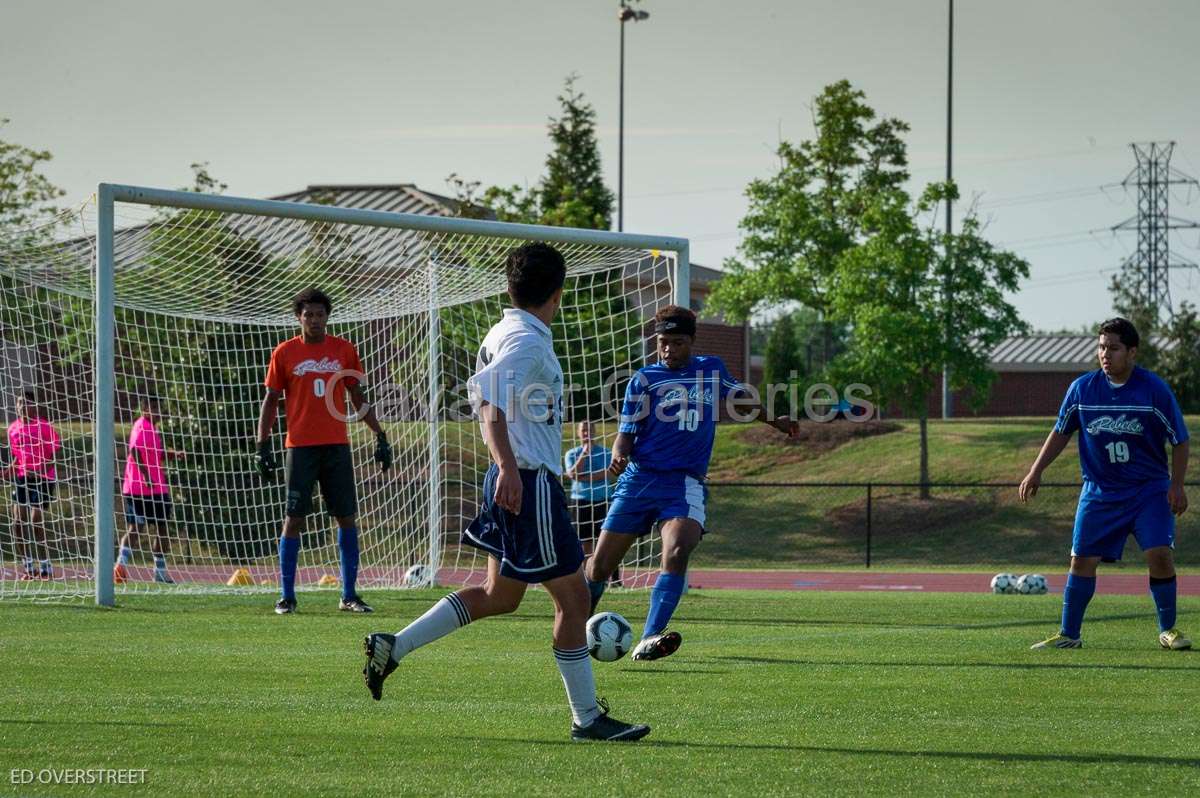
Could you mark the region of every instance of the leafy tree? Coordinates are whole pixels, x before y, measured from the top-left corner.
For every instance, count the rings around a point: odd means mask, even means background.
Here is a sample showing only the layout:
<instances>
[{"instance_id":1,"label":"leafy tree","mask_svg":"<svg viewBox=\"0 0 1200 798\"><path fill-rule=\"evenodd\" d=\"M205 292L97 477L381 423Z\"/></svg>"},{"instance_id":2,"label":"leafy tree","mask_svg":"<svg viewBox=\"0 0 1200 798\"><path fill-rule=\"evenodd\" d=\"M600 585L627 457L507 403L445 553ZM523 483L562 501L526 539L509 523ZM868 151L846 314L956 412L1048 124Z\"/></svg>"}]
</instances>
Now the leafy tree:
<instances>
[{"instance_id":1,"label":"leafy tree","mask_svg":"<svg viewBox=\"0 0 1200 798\"><path fill-rule=\"evenodd\" d=\"M835 280L840 256L862 241L864 211L888 192L900 188L908 179L906 148L901 135L909 129L906 123L890 118L877 121L875 111L865 104L865 95L844 80L826 87L814 102L813 116L816 138L796 145L784 141L778 147L779 169L772 177L751 181L746 191L750 206L740 225L744 233L738 258L725 261L725 274L708 297L708 305L735 320L747 319L755 308L794 300L823 314L829 310L829 289Z\"/></svg>"},{"instance_id":2,"label":"leafy tree","mask_svg":"<svg viewBox=\"0 0 1200 798\"><path fill-rule=\"evenodd\" d=\"M945 363L950 367L952 390L967 391L972 406L982 406L995 375L988 367L988 355L1005 337L1028 329L1006 297L1028 276L1028 263L1012 253L1000 250L983 238L981 224L973 212L964 219L959 233L946 234L932 220L939 203L959 198L954 183L931 184L914 206L902 188L879 193L862 214L864 240L840 256L828 294L831 315L852 325L852 344L836 365L843 379L871 384L876 402L894 402L920 422L920 478L923 498L928 498L927 400ZM916 219L925 214L932 219L923 227Z\"/></svg>"},{"instance_id":3,"label":"leafy tree","mask_svg":"<svg viewBox=\"0 0 1200 798\"><path fill-rule=\"evenodd\" d=\"M770 327L766 342L763 378L764 386L788 384L803 373L805 365L798 349L799 339L793 313L785 313L773 321ZM793 409L785 406L789 403L786 395L763 394L770 401L772 413L791 413Z\"/></svg>"},{"instance_id":4,"label":"leafy tree","mask_svg":"<svg viewBox=\"0 0 1200 798\"><path fill-rule=\"evenodd\" d=\"M927 399L944 364L951 368L951 388L970 389L974 403L984 402L991 377L986 356L1000 339L1026 328L1005 297L1028 272L1028 264L1010 253L997 250L983 238L980 222L970 213L958 234L949 235L918 223L917 215L931 213L938 203L958 198L953 183L930 186L915 205L904 187L908 179L904 121L878 119L861 92L842 80L825 88L813 103L814 139L795 145L785 142L778 149L780 168L772 177L753 181L746 191L751 205L741 224L745 235L737 258L726 262L726 274L710 295L709 304L736 319L746 317L758 307L795 300L822 314L823 322L849 325L849 348L832 363L831 372L848 382L867 382L875 390L874 402L894 402L921 420L921 482L928 482Z\"/></svg>"},{"instance_id":5,"label":"leafy tree","mask_svg":"<svg viewBox=\"0 0 1200 798\"><path fill-rule=\"evenodd\" d=\"M1194 304L1184 301L1176 312L1162 329L1163 345L1157 354L1156 370L1172 388L1184 412L1191 413L1200 412L1200 317ZM1139 345L1138 363L1144 365L1141 345ZM1147 344L1149 336L1144 336Z\"/></svg>"},{"instance_id":6,"label":"leafy tree","mask_svg":"<svg viewBox=\"0 0 1200 798\"><path fill-rule=\"evenodd\" d=\"M1142 278L1139 269L1128 260L1110 282L1110 290L1116 315L1130 320L1139 332L1140 338L1137 360L1139 365L1151 370L1156 370L1159 365L1159 352L1155 342L1162 326L1158 307L1151 304L1138 288ZM1096 328L1092 327L1091 332L1094 333Z\"/></svg>"}]
</instances>

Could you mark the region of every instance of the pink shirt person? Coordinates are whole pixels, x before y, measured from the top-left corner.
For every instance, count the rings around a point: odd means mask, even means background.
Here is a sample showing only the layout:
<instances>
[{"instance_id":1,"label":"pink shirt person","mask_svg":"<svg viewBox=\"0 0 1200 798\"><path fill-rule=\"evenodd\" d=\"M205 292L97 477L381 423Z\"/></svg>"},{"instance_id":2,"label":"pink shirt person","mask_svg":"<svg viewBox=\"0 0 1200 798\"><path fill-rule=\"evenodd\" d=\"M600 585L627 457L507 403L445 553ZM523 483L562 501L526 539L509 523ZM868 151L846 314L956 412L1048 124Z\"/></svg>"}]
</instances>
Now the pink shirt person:
<instances>
[{"instance_id":1,"label":"pink shirt person","mask_svg":"<svg viewBox=\"0 0 1200 798\"><path fill-rule=\"evenodd\" d=\"M133 496L149 496L169 493L163 465L166 453L161 439L152 421L144 415L135 421L129 437L122 494Z\"/></svg>"},{"instance_id":2,"label":"pink shirt person","mask_svg":"<svg viewBox=\"0 0 1200 798\"><path fill-rule=\"evenodd\" d=\"M7 427L7 436L10 449L13 455L15 475L20 478L32 477L39 478L52 482L56 480L56 469L53 461L56 453L61 447L61 441L56 431L50 422L41 418L34 418L27 420L17 419Z\"/></svg>"}]
</instances>

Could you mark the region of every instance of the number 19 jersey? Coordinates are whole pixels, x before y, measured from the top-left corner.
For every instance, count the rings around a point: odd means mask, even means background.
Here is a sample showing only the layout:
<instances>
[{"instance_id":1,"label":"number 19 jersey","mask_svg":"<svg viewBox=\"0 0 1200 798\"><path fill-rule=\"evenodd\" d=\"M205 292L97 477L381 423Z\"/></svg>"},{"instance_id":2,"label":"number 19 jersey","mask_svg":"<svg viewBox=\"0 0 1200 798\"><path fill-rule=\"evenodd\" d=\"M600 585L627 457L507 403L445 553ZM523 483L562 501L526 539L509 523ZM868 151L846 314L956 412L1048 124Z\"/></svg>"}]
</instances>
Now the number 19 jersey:
<instances>
[{"instance_id":1,"label":"number 19 jersey","mask_svg":"<svg viewBox=\"0 0 1200 798\"><path fill-rule=\"evenodd\" d=\"M1067 390L1054 430L1066 436L1079 431L1078 445L1084 484L1081 499L1092 501L1122 501L1138 495L1144 488L1167 489L1170 479L1165 443L1178 444L1188 440L1189 436L1178 404L1169 386L1154 373L1136 366L1127 381L1118 387L1111 383L1101 369L1077 378Z\"/></svg>"}]
</instances>

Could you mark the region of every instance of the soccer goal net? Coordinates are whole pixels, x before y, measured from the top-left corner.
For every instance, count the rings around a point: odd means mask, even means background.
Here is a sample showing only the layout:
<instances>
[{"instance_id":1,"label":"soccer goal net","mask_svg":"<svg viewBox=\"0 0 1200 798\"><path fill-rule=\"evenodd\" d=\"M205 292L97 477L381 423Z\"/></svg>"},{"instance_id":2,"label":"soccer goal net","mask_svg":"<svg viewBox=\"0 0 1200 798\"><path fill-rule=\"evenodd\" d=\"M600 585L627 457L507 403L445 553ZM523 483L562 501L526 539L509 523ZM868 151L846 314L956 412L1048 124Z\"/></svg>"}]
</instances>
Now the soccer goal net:
<instances>
[{"instance_id":1,"label":"soccer goal net","mask_svg":"<svg viewBox=\"0 0 1200 798\"><path fill-rule=\"evenodd\" d=\"M687 242L683 239L521 225L104 185L94 200L46 227L0 238L0 389L8 433L0 443L10 521L0 532L0 598L61 599L94 595L105 605L122 592L278 590L277 546L285 504L284 480L265 481L256 470L254 438L270 354L277 344L299 333L291 298L304 287L318 286L333 299L329 332L354 342L364 365L366 393L392 443L396 462L383 474L372 460L373 436L361 422L349 426L359 504L362 588L480 583L487 563L475 549L458 545L462 528L476 512L488 458L464 388L483 337L507 305L504 263L509 249L531 239L552 242L563 252L569 268L562 307L552 329L565 380L564 450L575 445L576 422L594 421L596 443L612 448L620 400L629 376L655 351L649 321L658 307L687 296ZM116 547L129 528L122 493L129 463L128 440L147 396L159 399L153 420L165 459L172 509L164 525L142 525L116 581L112 578ZM308 590L337 584L336 526L321 505L319 493L301 547L297 586ZM622 573L627 586L643 586L659 557L657 535L630 550ZM275 450L282 453L287 399L275 431ZM160 580L160 555L171 583Z\"/></svg>"}]
</instances>

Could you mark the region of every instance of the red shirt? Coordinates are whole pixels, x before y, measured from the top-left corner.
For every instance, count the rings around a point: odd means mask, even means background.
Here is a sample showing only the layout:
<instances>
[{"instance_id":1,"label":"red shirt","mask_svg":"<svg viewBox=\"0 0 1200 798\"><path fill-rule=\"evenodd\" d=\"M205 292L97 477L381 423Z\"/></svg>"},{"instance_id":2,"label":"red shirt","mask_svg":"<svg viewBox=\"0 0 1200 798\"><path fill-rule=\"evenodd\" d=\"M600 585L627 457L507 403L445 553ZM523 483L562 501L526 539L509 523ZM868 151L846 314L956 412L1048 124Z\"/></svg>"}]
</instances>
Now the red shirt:
<instances>
[{"instance_id":1,"label":"red shirt","mask_svg":"<svg viewBox=\"0 0 1200 798\"><path fill-rule=\"evenodd\" d=\"M321 343L305 343L301 335L285 341L274 349L265 381L266 387L284 393L287 424L287 448L348 443L346 389L358 383L363 374L362 365L353 343L327 334Z\"/></svg>"}]
</instances>

